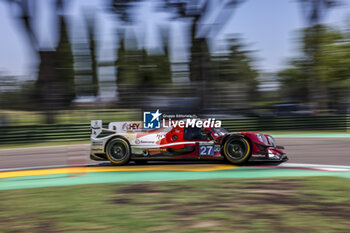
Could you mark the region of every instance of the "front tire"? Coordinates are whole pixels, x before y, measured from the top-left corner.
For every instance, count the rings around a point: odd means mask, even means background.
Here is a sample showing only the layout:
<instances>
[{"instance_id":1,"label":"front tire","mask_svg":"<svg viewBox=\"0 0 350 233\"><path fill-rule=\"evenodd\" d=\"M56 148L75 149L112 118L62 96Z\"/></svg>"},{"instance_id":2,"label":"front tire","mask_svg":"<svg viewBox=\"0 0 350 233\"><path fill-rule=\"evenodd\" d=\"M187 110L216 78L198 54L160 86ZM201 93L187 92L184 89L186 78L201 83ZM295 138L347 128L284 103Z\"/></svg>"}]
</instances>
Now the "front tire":
<instances>
[{"instance_id":1,"label":"front tire","mask_svg":"<svg viewBox=\"0 0 350 233\"><path fill-rule=\"evenodd\" d=\"M251 155L251 147L249 142L245 138L241 137L230 137L232 138L228 138L224 144L223 150L223 154L228 161L233 164L240 165L248 161Z\"/></svg>"},{"instance_id":2,"label":"front tire","mask_svg":"<svg viewBox=\"0 0 350 233\"><path fill-rule=\"evenodd\" d=\"M115 165L123 165L129 162L131 154L130 149L130 147L128 143L125 139L121 138L115 138L111 140L107 143L106 150L106 155L109 161L113 163Z\"/></svg>"}]
</instances>

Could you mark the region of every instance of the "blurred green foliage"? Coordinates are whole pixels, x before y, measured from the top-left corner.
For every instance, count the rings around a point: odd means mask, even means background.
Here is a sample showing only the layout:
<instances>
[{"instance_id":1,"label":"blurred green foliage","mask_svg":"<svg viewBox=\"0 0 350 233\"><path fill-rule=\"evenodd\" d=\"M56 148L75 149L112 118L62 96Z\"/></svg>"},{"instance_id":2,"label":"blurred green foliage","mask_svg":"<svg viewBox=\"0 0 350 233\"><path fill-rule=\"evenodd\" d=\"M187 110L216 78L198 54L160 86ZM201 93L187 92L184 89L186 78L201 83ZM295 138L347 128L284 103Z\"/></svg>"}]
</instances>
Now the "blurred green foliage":
<instances>
[{"instance_id":1,"label":"blurred green foliage","mask_svg":"<svg viewBox=\"0 0 350 233\"><path fill-rule=\"evenodd\" d=\"M91 71L92 81L90 87L91 85L91 94L96 97L98 96L99 90L99 80L98 76L97 55L95 37L95 19L93 14L87 14L85 17L85 21L87 25L88 37L90 51L89 51L91 63Z\"/></svg>"},{"instance_id":2,"label":"blurred green foliage","mask_svg":"<svg viewBox=\"0 0 350 233\"><path fill-rule=\"evenodd\" d=\"M119 48L118 48L116 65L117 67L117 85L122 84L130 84L153 85L159 83L171 83L171 74L169 52L168 39L168 35L163 34L162 47L163 49L162 54L149 54L145 48L139 49L135 36L132 34L130 38L125 38L124 34L120 33L119 35L120 37ZM169 33L167 31L162 33Z\"/></svg>"},{"instance_id":3,"label":"blurred green foliage","mask_svg":"<svg viewBox=\"0 0 350 233\"><path fill-rule=\"evenodd\" d=\"M212 56L213 71L213 75L212 80L215 82L228 82L234 84L240 83L241 84L245 84L248 97L249 101L252 102L257 101L259 96L257 87L259 83L258 79L259 72L254 67L254 61L255 57L252 51L246 49L243 43L239 38L232 37L228 39L229 50L228 54L224 54L219 56Z\"/></svg>"},{"instance_id":4,"label":"blurred green foliage","mask_svg":"<svg viewBox=\"0 0 350 233\"><path fill-rule=\"evenodd\" d=\"M261 76L268 75L255 67L256 55L246 47L241 39L229 36L225 42L223 52L215 51L213 44L217 35L226 24L236 8L245 1L241 0L220 1L220 8L216 8L213 1L208 0L200 1L174 0L159 1L155 6L157 11L167 14L170 19L177 19L187 21L182 27L184 36L188 38L187 58L181 61L172 61L170 54L171 30L155 22L154 27L158 44L154 50L150 49L139 35L146 35L146 28L133 31L137 17L137 10L143 3L139 0L115 0L107 2L104 9L115 17L117 32L114 39L117 48L113 52L116 57L106 62L104 55L98 56L97 30L94 9L83 11L86 35L84 40L72 43L68 32L71 25L66 14L67 0L54 0L50 12L55 19L58 33L51 48L42 48L36 35L35 24L37 1L18 0L8 2L10 7L17 6L20 14L14 14L21 24L23 34L40 61L34 83L21 83L0 90L0 105L1 109L40 111L44 116L44 123L57 123L62 110L76 109L83 107L88 109L101 107L139 109L147 107L148 98L157 98L164 105L175 105L176 97L187 97L198 101L198 109L220 109L232 115L251 116L243 108L266 107L262 112L271 115L271 111L268 107L277 103L307 103L324 112L349 108L350 78L350 40L349 31L341 31L321 24L325 12L336 5L336 1L301 1L309 27L300 31L298 41L300 56L291 59L288 68L278 72L278 81L274 74L268 74L277 87L271 91L261 90L262 81ZM106 86L115 94L108 103L102 101ZM210 23L206 24L206 17L213 15ZM109 66L108 74L104 73L103 66ZM104 77L100 78L100 72Z\"/></svg>"},{"instance_id":5,"label":"blurred green foliage","mask_svg":"<svg viewBox=\"0 0 350 233\"><path fill-rule=\"evenodd\" d=\"M290 61L290 67L278 73L282 84L280 95L290 101L299 102L307 102L315 104L325 109L331 108L335 105L340 104L350 97L350 39L348 31L341 31L322 25L316 25L312 27L304 29L300 32L300 36L299 40L301 56L295 58Z\"/></svg>"}]
</instances>

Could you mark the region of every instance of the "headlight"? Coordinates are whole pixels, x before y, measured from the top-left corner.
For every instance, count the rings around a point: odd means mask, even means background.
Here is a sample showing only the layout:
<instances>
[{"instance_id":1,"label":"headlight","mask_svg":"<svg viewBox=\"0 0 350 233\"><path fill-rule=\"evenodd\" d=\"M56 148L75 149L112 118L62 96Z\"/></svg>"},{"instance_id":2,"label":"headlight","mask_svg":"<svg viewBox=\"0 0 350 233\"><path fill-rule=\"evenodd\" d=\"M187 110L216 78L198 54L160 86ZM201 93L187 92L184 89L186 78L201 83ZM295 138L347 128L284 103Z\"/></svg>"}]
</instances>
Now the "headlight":
<instances>
[{"instance_id":1,"label":"headlight","mask_svg":"<svg viewBox=\"0 0 350 233\"><path fill-rule=\"evenodd\" d=\"M260 134L257 135L257 136L260 142L261 142L266 145L268 145L268 142L265 136L266 135Z\"/></svg>"},{"instance_id":2,"label":"headlight","mask_svg":"<svg viewBox=\"0 0 350 233\"><path fill-rule=\"evenodd\" d=\"M271 136L268 136L268 138L269 144L275 147L276 147L275 139Z\"/></svg>"}]
</instances>

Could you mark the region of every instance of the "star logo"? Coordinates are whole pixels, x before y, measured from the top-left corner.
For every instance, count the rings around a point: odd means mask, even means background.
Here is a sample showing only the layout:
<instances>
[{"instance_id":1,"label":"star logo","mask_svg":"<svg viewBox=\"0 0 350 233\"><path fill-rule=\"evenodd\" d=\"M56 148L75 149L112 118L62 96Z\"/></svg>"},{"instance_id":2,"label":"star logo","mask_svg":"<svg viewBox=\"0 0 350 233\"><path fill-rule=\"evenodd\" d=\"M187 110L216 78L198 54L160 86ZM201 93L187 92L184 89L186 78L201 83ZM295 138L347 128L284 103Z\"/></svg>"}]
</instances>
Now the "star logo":
<instances>
[{"instance_id":1,"label":"star logo","mask_svg":"<svg viewBox=\"0 0 350 233\"><path fill-rule=\"evenodd\" d=\"M151 121L152 122L157 119L159 122L159 116L163 115L160 113L159 114L159 109L156 109L158 110L154 113L151 113L151 114L153 117Z\"/></svg>"},{"instance_id":2,"label":"star logo","mask_svg":"<svg viewBox=\"0 0 350 233\"><path fill-rule=\"evenodd\" d=\"M143 125L145 129L156 129L161 127L160 119L160 115L161 117L162 113L161 114L158 108L156 112L143 112Z\"/></svg>"}]
</instances>

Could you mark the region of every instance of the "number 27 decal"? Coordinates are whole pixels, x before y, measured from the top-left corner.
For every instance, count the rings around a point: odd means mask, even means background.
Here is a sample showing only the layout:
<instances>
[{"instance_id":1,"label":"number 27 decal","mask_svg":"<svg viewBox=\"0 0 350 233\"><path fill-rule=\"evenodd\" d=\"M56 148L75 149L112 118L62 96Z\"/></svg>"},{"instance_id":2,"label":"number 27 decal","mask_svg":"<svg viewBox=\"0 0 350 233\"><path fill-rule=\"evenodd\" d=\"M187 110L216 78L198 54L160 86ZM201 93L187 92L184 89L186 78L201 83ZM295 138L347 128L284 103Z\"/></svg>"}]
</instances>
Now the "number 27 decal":
<instances>
[{"instance_id":1,"label":"number 27 decal","mask_svg":"<svg viewBox=\"0 0 350 233\"><path fill-rule=\"evenodd\" d=\"M213 145L200 145L199 148L200 155L214 155Z\"/></svg>"}]
</instances>

